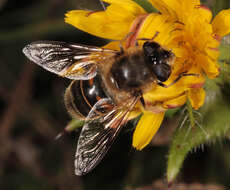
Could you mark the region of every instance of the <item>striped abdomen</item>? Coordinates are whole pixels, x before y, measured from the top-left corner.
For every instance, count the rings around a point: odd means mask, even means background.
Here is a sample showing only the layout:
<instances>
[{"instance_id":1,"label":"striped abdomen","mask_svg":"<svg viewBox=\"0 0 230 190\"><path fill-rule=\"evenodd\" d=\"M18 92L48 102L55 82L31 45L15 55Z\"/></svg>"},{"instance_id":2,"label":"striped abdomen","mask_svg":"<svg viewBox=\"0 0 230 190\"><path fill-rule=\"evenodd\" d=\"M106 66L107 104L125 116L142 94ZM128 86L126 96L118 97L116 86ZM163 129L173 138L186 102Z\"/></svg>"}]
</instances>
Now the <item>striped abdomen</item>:
<instances>
[{"instance_id":1,"label":"striped abdomen","mask_svg":"<svg viewBox=\"0 0 230 190\"><path fill-rule=\"evenodd\" d=\"M101 78L98 74L97 76L89 80L77 80L72 82L66 90L64 100L65 100L65 104L67 109L72 116L81 119L85 119L89 112L96 102L102 98L106 98L108 97L105 92L103 86Z\"/></svg>"}]
</instances>

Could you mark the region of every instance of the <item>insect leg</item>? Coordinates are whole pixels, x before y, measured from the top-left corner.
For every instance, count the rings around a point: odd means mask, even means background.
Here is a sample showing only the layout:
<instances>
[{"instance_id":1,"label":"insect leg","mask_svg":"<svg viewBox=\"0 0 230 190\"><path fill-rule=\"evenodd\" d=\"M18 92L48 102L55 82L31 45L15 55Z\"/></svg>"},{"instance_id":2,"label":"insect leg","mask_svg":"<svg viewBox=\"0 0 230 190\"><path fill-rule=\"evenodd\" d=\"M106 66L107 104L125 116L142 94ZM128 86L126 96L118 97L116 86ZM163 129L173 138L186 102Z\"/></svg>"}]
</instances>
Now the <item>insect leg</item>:
<instances>
[{"instance_id":1,"label":"insect leg","mask_svg":"<svg viewBox=\"0 0 230 190\"><path fill-rule=\"evenodd\" d=\"M163 87L166 88L170 87L171 86L180 80L182 77L187 76L195 76L199 77L200 75L199 74L191 73L181 72L183 73L180 73L178 77L171 83L169 85L165 85L165 84L161 82L157 82L158 85Z\"/></svg>"},{"instance_id":2,"label":"insect leg","mask_svg":"<svg viewBox=\"0 0 230 190\"><path fill-rule=\"evenodd\" d=\"M143 96L141 96L140 99L140 101L143 107L145 108L146 106Z\"/></svg>"},{"instance_id":3,"label":"insect leg","mask_svg":"<svg viewBox=\"0 0 230 190\"><path fill-rule=\"evenodd\" d=\"M133 93L134 98L135 97L139 97L140 99L141 105L142 103L143 108L145 108L146 104L145 105L145 100L144 100L142 91L140 91Z\"/></svg>"}]
</instances>

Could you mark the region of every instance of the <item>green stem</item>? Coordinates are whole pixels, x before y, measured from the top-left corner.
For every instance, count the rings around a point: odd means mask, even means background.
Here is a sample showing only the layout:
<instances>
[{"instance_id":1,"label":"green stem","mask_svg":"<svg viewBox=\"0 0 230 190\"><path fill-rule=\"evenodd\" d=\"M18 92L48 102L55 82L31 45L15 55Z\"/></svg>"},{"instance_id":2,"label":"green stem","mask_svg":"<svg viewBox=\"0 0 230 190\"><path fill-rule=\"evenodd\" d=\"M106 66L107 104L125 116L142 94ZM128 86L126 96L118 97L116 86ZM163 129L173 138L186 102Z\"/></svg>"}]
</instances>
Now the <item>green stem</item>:
<instances>
[{"instance_id":1,"label":"green stem","mask_svg":"<svg viewBox=\"0 0 230 190\"><path fill-rule=\"evenodd\" d=\"M191 105L190 101L187 101L187 108L189 115L189 119L191 127L194 127L195 125L195 119L193 113L193 109Z\"/></svg>"}]
</instances>

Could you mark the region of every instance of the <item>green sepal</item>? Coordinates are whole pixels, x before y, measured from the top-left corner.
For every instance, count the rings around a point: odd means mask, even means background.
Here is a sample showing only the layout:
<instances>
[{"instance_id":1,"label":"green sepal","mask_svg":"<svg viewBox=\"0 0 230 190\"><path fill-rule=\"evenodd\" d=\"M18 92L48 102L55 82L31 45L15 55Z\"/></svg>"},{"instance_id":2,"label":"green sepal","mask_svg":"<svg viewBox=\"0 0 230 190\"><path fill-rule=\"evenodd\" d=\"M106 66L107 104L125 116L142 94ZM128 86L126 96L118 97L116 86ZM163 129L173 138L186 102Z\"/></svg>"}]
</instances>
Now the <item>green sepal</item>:
<instances>
[{"instance_id":1,"label":"green sepal","mask_svg":"<svg viewBox=\"0 0 230 190\"><path fill-rule=\"evenodd\" d=\"M191 104L188 102L185 110L181 118L181 121L173 136L171 146L169 151L167 167L167 179L169 184L173 182L176 178L182 166L184 160L189 152L195 148L209 142L215 142L216 139L221 139L229 136L230 132L230 116L230 106L228 98L230 94L230 65L228 64L230 59L227 57L222 56L222 61L219 62L221 69L220 76L215 79L206 79L205 87L206 94L206 98L205 103L199 111L199 112L192 109Z\"/></svg>"},{"instance_id":2,"label":"green sepal","mask_svg":"<svg viewBox=\"0 0 230 190\"><path fill-rule=\"evenodd\" d=\"M230 116L229 118L230 109L228 105L224 102L220 101L216 107L210 110L209 114L206 114L204 118L204 123L200 127L196 126L192 128L188 126L183 126L183 128L178 128L175 133L170 149L168 158L167 175L167 179L169 183L173 182L177 176L179 172L185 158L188 153L194 148L211 141L215 141L217 139L224 138L230 131Z\"/></svg>"}]
</instances>

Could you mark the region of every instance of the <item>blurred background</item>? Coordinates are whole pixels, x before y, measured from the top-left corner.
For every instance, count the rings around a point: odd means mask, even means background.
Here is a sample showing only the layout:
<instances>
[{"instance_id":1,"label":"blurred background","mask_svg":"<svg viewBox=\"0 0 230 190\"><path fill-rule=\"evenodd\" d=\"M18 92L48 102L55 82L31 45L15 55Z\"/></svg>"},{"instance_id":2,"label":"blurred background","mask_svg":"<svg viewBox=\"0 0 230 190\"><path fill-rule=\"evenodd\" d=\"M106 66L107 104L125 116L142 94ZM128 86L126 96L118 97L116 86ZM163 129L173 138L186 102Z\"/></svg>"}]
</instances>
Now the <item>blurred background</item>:
<instances>
[{"instance_id":1,"label":"blurred background","mask_svg":"<svg viewBox=\"0 0 230 190\"><path fill-rule=\"evenodd\" d=\"M99 0L38 0L34 1L28 0L0 0L0 130L0 190L85 190L98 189L102 190L123 189L150 189L162 190L168 188L164 180L168 150L168 146L172 132L176 126L177 118L175 117L165 119L160 131L149 146L140 152L135 151L131 146L133 126L130 122L121 133L109 152L100 164L88 175L80 177L74 175L74 157L78 138L80 130L63 136L59 140L54 139L64 128L71 119L65 109L63 101L63 94L70 81L57 76L44 70L38 66L29 62L22 53L22 48L30 42L38 40L52 40L79 43L100 46L105 45L106 41L80 31L64 22L64 14L70 10L77 9L102 10ZM195 151L187 157L178 180L178 185L173 188L177 189L206 189L219 190L230 189L230 140L222 140L214 145L206 146ZM226 0L211 0L203 2L216 13L221 9L230 7L230 2Z\"/></svg>"}]
</instances>

